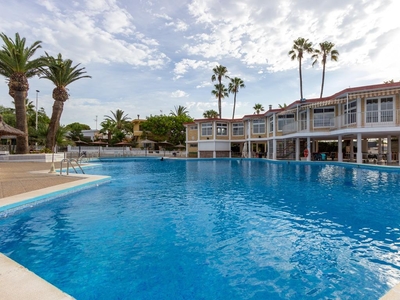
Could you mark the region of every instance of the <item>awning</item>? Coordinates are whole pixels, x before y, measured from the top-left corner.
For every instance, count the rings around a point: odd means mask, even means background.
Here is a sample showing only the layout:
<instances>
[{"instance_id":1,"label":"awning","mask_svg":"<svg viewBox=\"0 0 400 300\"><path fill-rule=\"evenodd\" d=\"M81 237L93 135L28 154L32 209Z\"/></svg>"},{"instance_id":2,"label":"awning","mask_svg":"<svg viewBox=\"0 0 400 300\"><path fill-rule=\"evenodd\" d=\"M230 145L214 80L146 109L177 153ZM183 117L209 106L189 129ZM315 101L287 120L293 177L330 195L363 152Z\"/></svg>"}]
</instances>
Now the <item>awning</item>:
<instances>
[{"instance_id":1,"label":"awning","mask_svg":"<svg viewBox=\"0 0 400 300\"><path fill-rule=\"evenodd\" d=\"M384 90L381 90L371 91L349 94L349 99L363 98L367 98L384 96L388 96L398 94L400 91L400 89L388 89Z\"/></svg>"},{"instance_id":2,"label":"awning","mask_svg":"<svg viewBox=\"0 0 400 300\"><path fill-rule=\"evenodd\" d=\"M319 101L320 102L315 102L301 106L302 111L303 110L309 108L315 108L319 107L326 106L334 105L346 102L347 100L346 96L345 98L341 98L329 100Z\"/></svg>"}]
</instances>

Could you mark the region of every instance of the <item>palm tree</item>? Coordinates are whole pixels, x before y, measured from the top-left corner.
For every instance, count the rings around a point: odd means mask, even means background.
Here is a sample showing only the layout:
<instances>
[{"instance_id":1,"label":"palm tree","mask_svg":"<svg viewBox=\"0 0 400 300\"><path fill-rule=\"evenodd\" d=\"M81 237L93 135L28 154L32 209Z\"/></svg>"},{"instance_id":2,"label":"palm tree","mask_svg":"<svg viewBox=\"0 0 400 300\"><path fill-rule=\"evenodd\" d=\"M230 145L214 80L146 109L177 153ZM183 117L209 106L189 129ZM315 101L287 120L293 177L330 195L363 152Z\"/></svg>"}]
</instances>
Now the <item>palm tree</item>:
<instances>
[{"instance_id":1,"label":"palm tree","mask_svg":"<svg viewBox=\"0 0 400 300\"><path fill-rule=\"evenodd\" d=\"M106 120L100 123L100 125L102 128L100 129L100 133L107 134L107 138L108 144L111 142L112 134L115 128L115 124L109 119L106 119Z\"/></svg>"},{"instance_id":2,"label":"palm tree","mask_svg":"<svg viewBox=\"0 0 400 300\"><path fill-rule=\"evenodd\" d=\"M115 128L121 131L125 129L126 130L131 132L133 130L129 127L133 127L132 126L131 122L129 122L130 119L127 114L125 114L123 110L118 109L114 112L111 111L112 115L112 116L105 115L105 120L107 120L111 121L114 125Z\"/></svg>"},{"instance_id":3,"label":"palm tree","mask_svg":"<svg viewBox=\"0 0 400 300\"><path fill-rule=\"evenodd\" d=\"M210 92L218 99L219 103L219 118L221 118L221 99L222 99L229 96L227 88L222 84L215 84L214 87L215 89Z\"/></svg>"},{"instance_id":4,"label":"palm tree","mask_svg":"<svg viewBox=\"0 0 400 300\"><path fill-rule=\"evenodd\" d=\"M187 108L183 106L179 105L180 106L174 106L175 110L176 111L172 111L171 109L170 115L175 117L182 116L187 116L188 114Z\"/></svg>"},{"instance_id":5,"label":"palm tree","mask_svg":"<svg viewBox=\"0 0 400 300\"><path fill-rule=\"evenodd\" d=\"M0 74L7 78L9 89L9 95L14 99L16 115L16 128L24 132L26 135L17 137L16 150L16 154L25 154L29 152L28 137L28 131L25 100L27 97L29 86L28 79L39 73L39 69L44 63L43 58L39 58L30 60L35 53L37 49L41 48L41 41L37 41L27 48L25 45L26 41L25 37L21 39L17 32L15 36L15 40L13 40L3 33L1 33L0 36L4 43L3 47L0 51Z\"/></svg>"},{"instance_id":6,"label":"palm tree","mask_svg":"<svg viewBox=\"0 0 400 300\"><path fill-rule=\"evenodd\" d=\"M299 64L300 89L300 96L301 96L300 100L304 99L303 98L302 74L302 60L304 56L304 53L311 53L313 52L312 43L307 41L309 40L300 37L296 40L294 40L294 43L291 50L288 53L292 61L296 59L298 60Z\"/></svg>"},{"instance_id":7,"label":"palm tree","mask_svg":"<svg viewBox=\"0 0 400 300\"><path fill-rule=\"evenodd\" d=\"M228 92L234 94L234 99L233 112L232 119L234 119L236 103L236 96L239 91L240 88L245 88L245 85L242 79L236 77L234 78L230 78L231 82L229 83Z\"/></svg>"},{"instance_id":8,"label":"palm tree","mask_svg":"<svg viewBox=\"0 0 400 300\"><path fill-rule=\"evenodd\" d=\"M325 70L327 59L329 56L332 62L333 61L337 61L339 56L339 52L335 49L333 49L335 45L335 44L326 41L322 43L319 43L320 49L315 49L312 58L314 60L312 64L313 66L317 63L320 56L321 56L321 62L323 67L322 76L321 90L320 94L320 98L322 98L324 85L325 77Z\"/></svg>"},{"instance_id":9,"label":"palm tree","mask_svg":"<svg viewBox=\"0 0 400 300\"><path fill-rule=\"evenodd\" d=\"M72 66L72 60L68 59L63 59L61 53L58 54L57 59L51 56L46 53L45 59L46 63L45 68L41 68L41 77L50 80L55 86L52 95L54 102L46 142L46 148L51 149L55 146L56 136L64 106L64 102L69 99L67 87L71 83L83 78L92 78L88 75L83 75L86 73L85 68L78 68L80 64Z\"/></svg>"},{"instance_id":10,"label":"palm tree","mask_svg":"<svg viewBox=\"0 0 400 300\"><path fill-rule=\"evenodd\" d=\"M229 79L229 75L228 77L226 74L228 71L226 67L221 65L217 65L213 70L214 73L211 78L212 82L213 82L217 80L220 86L222 85L222 79L223 77ZM222 114L221 99L220 95L218 95L218 102L219 118L222 118Z\"/></svg>"},{"instance_id":11,"label":"palm tree","mask_svg":"<svg viewBox=\"0 0 400 300\"><path fill-rule=\"evenodd\" d=\"M279 108L284 109L288 108L287 107L287 105L285 102L283 105L279 104L278 103L279 107Z\"/></svg>"},{"instance_id":12,"label":"palm tree","mask_svg":"<svg viewBox=\"0 0 400 300\"><path fill-rule=\"evenodd\" d=\"M262 104L258 103L254 105L253 109L255 110L254 114L260 114L261 111L264 111L264 108Z\"/></svg>"},{"instance_id":13,"label":"palm tree","mask_svg":"<svg viewBox=\"0 0 400 300\"><path fill-rule=\"evenodd\" d=\"M217 112L214 110L208 110L204 112L203 115L204 118L211 119L218 118L218 112Z\"/></svg>"}]
</instances>

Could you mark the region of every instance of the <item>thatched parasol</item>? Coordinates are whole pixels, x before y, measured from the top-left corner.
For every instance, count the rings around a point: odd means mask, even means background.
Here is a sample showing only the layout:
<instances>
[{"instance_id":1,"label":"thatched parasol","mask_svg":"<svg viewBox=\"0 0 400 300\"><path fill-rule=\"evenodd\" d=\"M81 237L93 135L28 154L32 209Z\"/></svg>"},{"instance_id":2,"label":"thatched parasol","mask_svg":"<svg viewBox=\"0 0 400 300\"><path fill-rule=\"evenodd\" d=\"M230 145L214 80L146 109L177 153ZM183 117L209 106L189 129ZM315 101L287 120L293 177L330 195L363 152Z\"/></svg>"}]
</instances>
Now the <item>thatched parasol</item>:
<instances>
[{"instance_id":1,"label":"thatched parasol","mask_svg":"<svg viewBox=\"0 0 400 300\"><path fill-rule=\"evenodd\" d=\"M15 136L22 136L26 135L24 132L9 125L3 121L3 118L1 114L0 117L0 136L8 135Z\"/></svg>"}]
</instances>

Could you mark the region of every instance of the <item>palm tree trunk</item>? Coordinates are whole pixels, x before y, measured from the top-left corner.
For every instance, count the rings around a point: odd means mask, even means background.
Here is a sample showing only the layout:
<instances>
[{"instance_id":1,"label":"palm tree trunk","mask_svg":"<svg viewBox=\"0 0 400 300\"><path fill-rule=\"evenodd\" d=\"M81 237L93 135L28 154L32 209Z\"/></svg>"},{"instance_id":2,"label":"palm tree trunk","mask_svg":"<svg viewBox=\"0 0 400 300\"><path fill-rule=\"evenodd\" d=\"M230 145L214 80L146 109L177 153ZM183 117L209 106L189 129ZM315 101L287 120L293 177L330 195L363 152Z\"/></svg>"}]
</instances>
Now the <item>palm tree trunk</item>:
<instances>
[{"instance_id":1,"label":"palm tree trunk","mask_svg":"<svg viewBox=\"0 0 400 300\"><path fill-rule=\"evenodd\" d=\"M56 133L59 127L60 118L63 111L64 102L55 100L53 105L53 109L51 118L48 130L46 141L46 148L51 149L53 152L53 148L55 145Z\"/></svg>"},{"instance_id":2,"label":"palm tree trunk","mask_svg":"<svg viewBox=\"0 0 400 300\"><path fill-rule=\"evenodd\" d=\"M222 113L221 98L221 93L220 91L218 97L218 102L219 116L220 120L222 117ZM221 78L219 78L219 84L221 87Z\"/></svg>"},{"instance_id":3,"label":"palm tree trunk","mask_svg":"<svg viewBox=\"0 0 400 300\"><path fill-rule=\"evenodd\" d=\"M301 102L303 98L303 94L302 79L302 72L301 63L301 59L299 59L299 70L300 86L300 92L301 96L300 100Z\"/></svg>"},{"instance_id":4,"label":"palm tree trunk","mask_svg":"<svg viewBox=\"0 0 400 300\"><path fill-rule=\"evenodd\" d=\"M16 128L22 131L27 135L23 136L18 136L16 140L16 154L25 154L29 153L28 134L26 111L25 100L27 95L27 91L15 91L14 89L13 93L16 112Z\"/></svg>"},{"instance_id":5,"label":"palm tree trunk","mask_svg":"<svg viewBox=\"0 0 400 300\"><path fill-rule=\"evenodd\" d=\"M323 62L323 66L322 79L321 87L320 98L322 98L324 86L325 74L325 65Z\"/></svg>"},{"instance_id":6,"label":"palm tree trunk","mask_svg":"<svg viewBox=\"0 0 400 300\"><path fill-rule=\"evenodd\" d=\"M233 112L232 119L234 119L235 112L236 100L236 91L234 94L234 99Z\"/></svg>"}]
</instances>

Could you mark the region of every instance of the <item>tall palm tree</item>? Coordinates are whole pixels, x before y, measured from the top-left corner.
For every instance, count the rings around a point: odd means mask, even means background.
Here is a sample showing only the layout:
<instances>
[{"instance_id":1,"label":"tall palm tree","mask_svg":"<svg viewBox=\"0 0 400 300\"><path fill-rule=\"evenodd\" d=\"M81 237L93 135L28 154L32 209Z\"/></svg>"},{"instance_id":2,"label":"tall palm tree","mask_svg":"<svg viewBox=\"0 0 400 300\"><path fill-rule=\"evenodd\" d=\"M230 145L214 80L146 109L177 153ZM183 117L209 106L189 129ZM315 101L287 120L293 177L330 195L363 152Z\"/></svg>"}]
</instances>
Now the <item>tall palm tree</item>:
<instances>
[{"instance_id":1,"label":"tall palm tree","mask_svg":"<svg viewBox=\"0 0 400 300\"><path fill-rule=\"evenodd\" d=\"M203 117L209 119L218 118L218 112L217 112L214 110L208 110L203 113Z\"/></svg>"},{"instance_id":2,"label":"tall palm tree","mask_svg":"<svg viewBox=\"0 0 400 300\"><path fill-rule=\"evenodd\" d=\"M294 43L291 50L288 53L292 61L296 59L297 59L299 63L299 67L300 89L300 96L301 96L300 100L304 99L303 96L303 92L302 71L302 60L304 56L305 53L309 53L309 54L313 52L312 43L307 40L309 39L305 39L300 37L296 40L294 40Z\"/></svg>"},{"instance_id":3,"label":"tall palm tree","mask_svg":"<svg viewBox=\"0 0 400 300\"><path fill-rule=\"evenodd\" d=\"M229 84L228 88L228 92L234 94L234 99L233 112L232 119L234 119L236 103L236 96L239 91L240 88L245 88L245 84L244 84L243 80L237 77L235 77L230 79L231 81Z\"/></svg>"},{"instance_id":4,"label":"tall palm tree","mask_svg":"<svg viewBox=\"0 0 400 300\"><path fill-rule=\"evenodd\" d=\"M224 99L225 97L229 97L228 91L226 87L222 84L215 84L214 87L215 88L211 93L218 99L219 103L219 118L221 118L221 99Z\"/></svg>"},{"instance_id":5,"label":"tall palm tree","mask_svg":"<svg viewBox=\"0 0 400 300\"><path fill-rule=\"evenodd\" d=\"M132 127L132 125L130 121L129 123L130 117L129 119L128 114L125 114L123 110L117 109L115 112L111 111L112 115L112 116L105 115L105 120L110 120L115 126L115 128L121 131L123 130L132 131L132 129L127 127Z\"/></svg>"},{"instance_id":6,"label":"tall palm tree","mask_svg":"<svg viewBox=\"0 0 400 300\"><path fill-rule=\"evenodd\" d=\"M4 43L0 52L0 74L7 78L9 89L9 95L14 99L16 114L16 128L24 132L26 135L17 137L16 150L16 154L25 154L29 152L28 137L28 131L25 100L27 97L29 86L28 79L38 74L40 68L44 63L43 58L39 58L31 60L37 49L41 48L41 41L37 41L28 47L25 46L26 42L26 38L21 38L17 32L15 35L15 40L13 40L3 33L1 33L0 36Z\"/></svg>"},{"instance_id":7,"label":"tall palm tree","mask_svg":"<svg viewBox=\"0 0 400 300\"><path fill-rule=\"evenodd\" d=\"M261 111L264 111L264 108L262 104L258 103L254 105L253 109L255 110L254 114L260 114Z\"/></svg>"},{"instance_id":8,"label":"tall palm tree","mask_svg":"<svg viewBox=\"0 0 400 300\"><path fill-rule=\"evenodd\" d=\"M175 117L182 116L187 116L188 114L187 108L183 106L179 105L180 106L175 106L175 111L172 111L171 109L170 115Z\"/></svg>"},{"instance_id":9,"label":"tall palm tree","mask_svg":"<svg viewBox=\"0 0 400 300\"><path fill-rule=\"evenodd\" d=\"M41 69L41 77L49 80L56 86L53 90L52 96L54 100L53 108L46 140L46 148L51 149L55 146L56 133L59 127L60 120L64 105L64 102L69 99L69 96L67 88L68 85L82 78L92 78L88 75L83 75L86 73L85 68L78 68L80 64L72 66L72 60L68 59L63 59L61 53L58 54L57 58L52 57L46 53L45 59L46 63L46 67Z\"/></svg>"},{"instance_id":10,"label":"tall palm tree","mask_svg":"<svg viewBox=\"0 0 400 300\"><path fill-rule=\"evenodd\" d=\"M228 71L226 67L221 65L217 65L214 69L213 67L213 73L214 73L211 78L212 82L213 82L217 80L219 85L221 86L222 84L222 79L223 77L229 79L229 75L228 77L226 74ZM221 100L222 99L220 95L218 95L218 102L219 118L222 118L222 111Z\"/></svg>"},{"instance_id":11,"label":"tall palm tree","mask_svg":"<svg viewBox=\"0 0 400 300\"><path fill-rule=\"evenodd\" d=\"M339 52L335 49L333 49L335 45L335 44L326 41L322 43L319 43L320 49L315 49L312 58L314 60L312 64L313 66L317 63L319 58L321 57L321 62L323 67L322 76L321 90L320 94L320 98L322 98L324 86L325 76L325 70L327 59L329 56L332 62L333 61L337 61L339 56Z\"/></svg>"}]
</instances>

